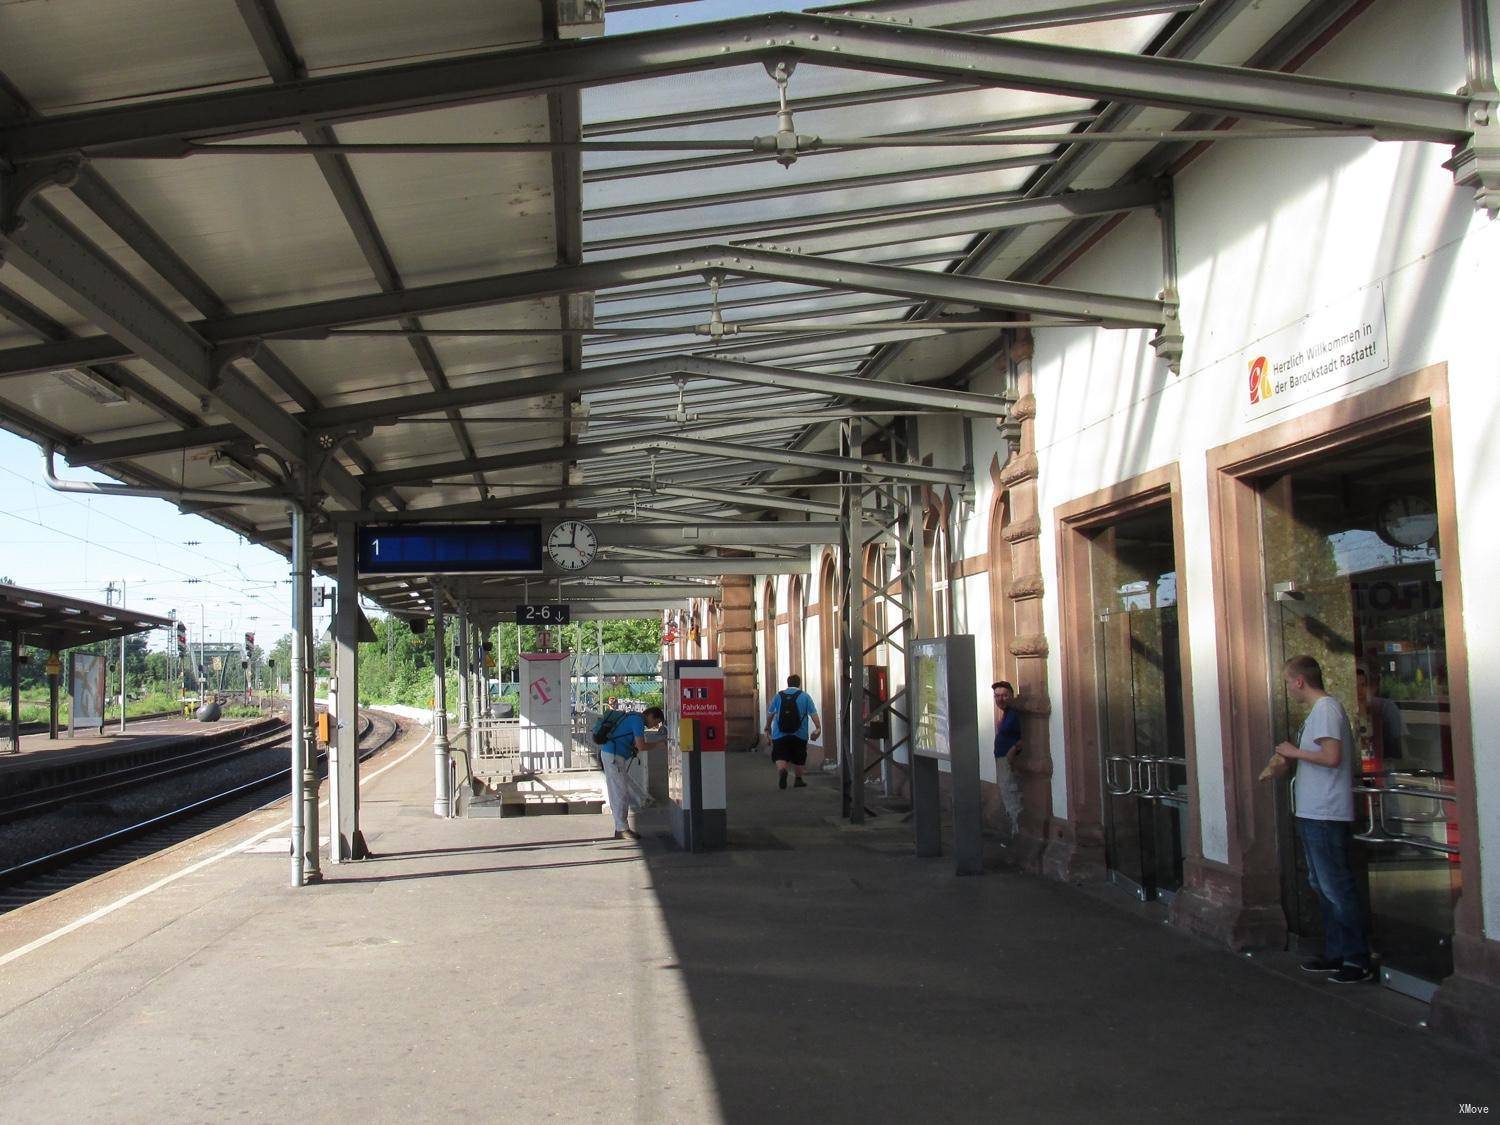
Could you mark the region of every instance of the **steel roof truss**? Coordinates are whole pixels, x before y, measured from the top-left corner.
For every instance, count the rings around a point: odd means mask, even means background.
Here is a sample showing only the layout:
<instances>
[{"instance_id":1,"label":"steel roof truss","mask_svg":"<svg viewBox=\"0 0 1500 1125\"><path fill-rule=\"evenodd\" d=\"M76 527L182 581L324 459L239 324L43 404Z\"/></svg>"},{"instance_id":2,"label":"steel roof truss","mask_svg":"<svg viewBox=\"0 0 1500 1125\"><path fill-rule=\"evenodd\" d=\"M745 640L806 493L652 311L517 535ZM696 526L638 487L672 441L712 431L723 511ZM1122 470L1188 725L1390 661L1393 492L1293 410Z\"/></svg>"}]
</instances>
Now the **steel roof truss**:
<instances>
[{"instance_id":1,"label":"steel roof truss","mask_svg":"<svg viewBox=\"0 0 1500 1125\"><path fill-rule=\"evenodd\" d=\"M1301 76L954 32L830 16L782 13L580 41L563 50L548 45L333 75L275 86L234 89L24 122L10 130L6 154L19 161L155 142L234 136L290 127L309 119L334 121L537 93L565 86L588 86L786 59L844 68L1193 110L1211 110L1248 117L1374 127L1410 137L1461 145L1471 133L1465 100L1449 95L1361 86Z\"/></svg>"}]
</instances>

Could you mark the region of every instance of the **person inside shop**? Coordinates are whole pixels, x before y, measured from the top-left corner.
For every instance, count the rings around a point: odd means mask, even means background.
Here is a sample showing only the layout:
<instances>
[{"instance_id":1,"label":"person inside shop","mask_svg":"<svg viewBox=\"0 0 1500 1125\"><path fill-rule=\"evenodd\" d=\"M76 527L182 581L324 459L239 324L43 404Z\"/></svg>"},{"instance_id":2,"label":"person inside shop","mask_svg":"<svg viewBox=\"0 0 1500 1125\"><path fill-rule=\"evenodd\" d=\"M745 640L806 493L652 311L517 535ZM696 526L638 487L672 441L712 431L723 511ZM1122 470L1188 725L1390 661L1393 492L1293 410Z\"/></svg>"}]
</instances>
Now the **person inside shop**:
<instances>
[{"instance_id":1,"label":"person inside shop","mask_svg":"<svg viewBox=\"0 0 1500 1125\"><path fill-rule=\"evenodd\" d=\"M1365 772L1379 772L1389 759L1402 757L1407 727L1401 708L1395 701L1375 694L1370 681L1369 673L1364 665L1357 665L1356 670L1361 758Z\"/></svg>"},{"instance_id":2,"label":"person inside shop","mask_svg":"<svg viewBox=\"0 0 1500 1125\"><path fill-rule=\"evenodd\" d=\"M1316 659L1306 654L1290 658L1282 668L1288 698L1310 709L1295 743L1283 741L1274 748L1277 757L1295 765L1294 796L1296 826L1306 857L1309 883L1319 903L1324 925L1324 956L1302 962L1303 971L1324 975L1335 984L1355 984L1373 979L1365 919L1349 857L1354 812L1353 767L1357 745L1348 716L1340 702L1325 691L1322 670Z\"/></svg>"}]
</instances>

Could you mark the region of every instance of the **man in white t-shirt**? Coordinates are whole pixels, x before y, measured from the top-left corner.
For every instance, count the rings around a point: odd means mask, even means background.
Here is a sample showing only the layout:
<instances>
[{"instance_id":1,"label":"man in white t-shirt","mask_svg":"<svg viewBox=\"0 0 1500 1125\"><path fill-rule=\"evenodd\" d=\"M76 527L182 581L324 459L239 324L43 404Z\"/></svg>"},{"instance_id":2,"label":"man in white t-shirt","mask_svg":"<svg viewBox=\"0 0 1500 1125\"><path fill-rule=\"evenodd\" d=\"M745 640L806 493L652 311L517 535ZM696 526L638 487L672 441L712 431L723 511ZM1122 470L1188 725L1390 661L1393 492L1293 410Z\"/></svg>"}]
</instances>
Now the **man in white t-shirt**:
<instances>
[{"instance_id":1,"label":"man in white t-shirt","mask_svg":"<svg viewBox=\"0 0 1500 1125\"><path fill-rule=\"evenodd\" d=\"M1339 701L1325 692L1321 668L1313 657L1301 654L1286 661L1282 671L1289 698L1311 708L1296 743L1281 742L1274 752L1297 763L1294 791L1297 831L1304 847L1311 887L1319 901L1324 925L1324 957L1304 961L1303 971L1326 974L1333 983L1352 984L1373 979L1365 920L1348 856L1354 815L1353 764L1359 751L1347 713Z\"/></svg>"}]
</instances>

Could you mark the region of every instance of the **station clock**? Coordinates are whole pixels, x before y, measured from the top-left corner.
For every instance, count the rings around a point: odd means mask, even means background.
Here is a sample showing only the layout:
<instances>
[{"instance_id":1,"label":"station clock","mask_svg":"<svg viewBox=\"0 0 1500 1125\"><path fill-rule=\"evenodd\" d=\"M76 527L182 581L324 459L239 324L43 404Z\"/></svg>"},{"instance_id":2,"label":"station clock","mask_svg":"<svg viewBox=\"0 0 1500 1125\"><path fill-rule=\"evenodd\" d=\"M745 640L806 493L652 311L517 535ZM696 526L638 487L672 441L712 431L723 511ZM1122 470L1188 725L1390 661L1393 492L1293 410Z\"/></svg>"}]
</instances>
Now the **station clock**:
<instances>
[{"instance_id":1,"label":"station clock","mask_svg":"<svg viewBox=\"0 0 1500 1125\"><path fill-rule=\"evenodd\" d=\"M567 571L580 571L591 563L597 552L598 543L596 534L589 525L580 521L571 520L558 523L547 537L545 548L548 558L561 569Z\"/></svg>"}]
</instances>

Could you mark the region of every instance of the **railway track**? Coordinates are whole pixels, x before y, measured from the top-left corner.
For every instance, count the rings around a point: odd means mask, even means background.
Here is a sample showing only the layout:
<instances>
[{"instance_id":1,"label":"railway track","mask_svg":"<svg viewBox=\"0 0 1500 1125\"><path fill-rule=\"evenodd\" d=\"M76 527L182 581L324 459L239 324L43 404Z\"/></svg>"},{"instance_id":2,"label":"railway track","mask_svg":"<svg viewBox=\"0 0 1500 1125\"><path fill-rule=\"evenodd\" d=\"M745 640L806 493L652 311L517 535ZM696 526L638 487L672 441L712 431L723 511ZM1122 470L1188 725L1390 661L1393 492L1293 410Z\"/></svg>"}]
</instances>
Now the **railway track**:
<instances>
[{"instance_id":1,"label":"railway track","mask_svg":"<svg viewBox=\"0 0 1500 1125\"><path fill-rule=\"evenodd\" d=\"M53 811L81 799L94 800L114 795L138 786L180 775L275 746L286 739L289 728L283 723L277 730L249 732L228 742L184 751L159 761L131 764L97 774L72 778L51 785L0 796L0 824Z\"/></svg>"},{"instance_id":2,"label":"railway track","mask_svg":"<svg viewBox=\"0 0 1500 1125\"><path fill-rule=\"evenodd\" d=\"M252 779L173 810L0 871L0 915L155 854L280 800L289 792L288 770L283 766L271 774ZM360 736L360 757L362 761L390 742L401 730L397 722L384 716L366 713ZM326 755L319 756L321 774L326 766ZM285 730L275 736L285 740Z\"/></svg>"}]
</instances>

